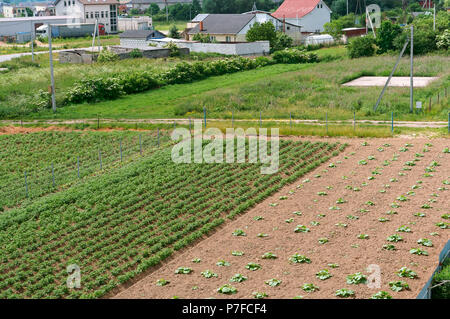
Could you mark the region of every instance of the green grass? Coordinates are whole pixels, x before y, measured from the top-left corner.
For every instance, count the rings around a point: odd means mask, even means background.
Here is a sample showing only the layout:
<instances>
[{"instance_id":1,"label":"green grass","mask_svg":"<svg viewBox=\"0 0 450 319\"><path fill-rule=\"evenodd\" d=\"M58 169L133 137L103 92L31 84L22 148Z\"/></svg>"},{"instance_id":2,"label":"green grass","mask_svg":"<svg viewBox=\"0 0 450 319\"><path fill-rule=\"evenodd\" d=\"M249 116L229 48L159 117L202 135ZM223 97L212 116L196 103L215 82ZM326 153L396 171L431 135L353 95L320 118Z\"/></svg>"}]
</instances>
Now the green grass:
<instances>
[{"instance_id":1,"label":"green grass","mask_svg":"<svg viewBox=\"0 0 450 319\"><path fill-rule=\"evenodd\" d=\"M280 140L280 165L278 173L267 175L260 175L261 164L242 163L226 164L176 164L171 159L171 148L166 148L107 174L92 178L65 191L49 195L0 214L0 298L96 298L104 295L116 287L143 273L177 251L191 244L224 222L225 218L233 219L237 215L243 213L286 185L291 183L340 152L346 147L337 143L285 141ZM68 289L66 282L68 277L67 266L75 264L81 269L81 289Z\"/></svg>"},{"instance_id":2,"label":"green grass","mask_svg":"<svg viewBox=\"0 0 450 319\"><path fill-rule=\"evenodd\" d=\"M185 29L187 24L190 21L175 20L173 20L168 22L164 21L154 21L153 24L154 28L159 31L168 31L174 24L180 32L184 30Z\"/></svg>"},{"instance_id":3,"label":"green grass","mask_svg":"<svg viewBox=\"0 0 450 319\"><path fill-rule=\"evenodd\" d=\"M202 117L203 107L206 107L209 118L230 118L233 110L235 118L248 119L257 119L261 110L263 118L274 119L289 118L290 111L294 119L317 119L324 120L328 111L328 120L345 120L352 119L354 109L358 119L390 120L390 115L393 111L396 120L446 120L447 116L450 91L450 72L447 68L450 58L442 56L425 56L416 58L415 76L437 76L441 77L426 88L415 88L415 99L424 101L424 106L428 105L429 96L433 97L433 105L430 113L427 107L422 115L409 114L409 88L388 88L376 114L373 107L381 91L381 87L358 88L340 86L345 82L361 75L370 75L388 76L396 58L388 55L354 60L348 59L312 65L274 65L255 70L215 77L194 83L168 86L140 94L127 96L114 101L78 105L61 108L54 117L49 111L38 114L34 118L73 118L94 117L99 114L104 117L119 118L137 118ZM409 75L409 65L407 59L403 59L395 75ZM449 87L447 98L443 97L445 87ZM440 103L437 105L437 92L440 92ZM340 48L329 48L324 50L336 50Z\"/></svg>"}]
</instances>

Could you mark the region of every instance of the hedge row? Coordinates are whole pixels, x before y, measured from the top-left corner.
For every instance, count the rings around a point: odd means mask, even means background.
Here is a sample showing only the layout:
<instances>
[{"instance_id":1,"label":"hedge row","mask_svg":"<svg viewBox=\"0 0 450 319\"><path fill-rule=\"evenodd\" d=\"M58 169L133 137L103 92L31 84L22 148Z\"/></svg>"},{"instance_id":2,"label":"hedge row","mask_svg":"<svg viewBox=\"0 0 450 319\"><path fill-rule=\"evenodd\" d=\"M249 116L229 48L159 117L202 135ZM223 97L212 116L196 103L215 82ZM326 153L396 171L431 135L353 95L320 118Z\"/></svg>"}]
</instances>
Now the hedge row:
<instances>
[{"instance_id":1,"label":"hedge row","mask_svg":"<svg viewBox=\"0 0 450 319\"><path fill-rule=\"evenodd\" d=\"M167 85L182 83L189 83L212 76L234 73L242 71L254 69L277 63L312 63L318 61L316 55L299 50L292 49L280 51L275 53L272 60L266 57L249 58L239 57L213 61L202 61L193 63L181 62L177 64L166 72L158 73L142 72L124 73L116 74L106 77L99 77L77 81L72 88L68 91L64 102L65 104L72 103L94 102L115 99L123 95L137 93Z\"/></svg>"}]
</instances>

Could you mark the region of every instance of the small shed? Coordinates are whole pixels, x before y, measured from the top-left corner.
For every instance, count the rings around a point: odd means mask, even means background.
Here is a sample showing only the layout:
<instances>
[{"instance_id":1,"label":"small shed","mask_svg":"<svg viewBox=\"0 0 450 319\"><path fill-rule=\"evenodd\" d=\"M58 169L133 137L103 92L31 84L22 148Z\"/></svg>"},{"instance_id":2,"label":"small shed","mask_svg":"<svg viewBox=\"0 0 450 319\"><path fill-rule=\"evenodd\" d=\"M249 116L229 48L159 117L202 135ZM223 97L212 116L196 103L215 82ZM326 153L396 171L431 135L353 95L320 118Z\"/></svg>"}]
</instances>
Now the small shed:
<instances>
[{"instance_id":1,"label":"small shed","mask_svg":"<svg viewBox=\"0 0 450 319\"><path fill-rule=\"evenodd\" d=\"M129 30L124 32L119 35L120 41L120 45L123 47L148 47L148 41L152 39L159 39L167 37L162 33L156 30Z\"/></svg>"},{"instance_id":2,"label":"small shed","mask_svg":"<svg viewBox=\"0 0 450 319\"><path fill-rule=\"evenodd\" d=\"M354 37L358 37L363 36L367 34L367 29L364 27L352 27L350 28L346 28L342 29L342 34L343 32L342 39L345 44L348 43L348 39Z\"/></svg>"}]
</instances>

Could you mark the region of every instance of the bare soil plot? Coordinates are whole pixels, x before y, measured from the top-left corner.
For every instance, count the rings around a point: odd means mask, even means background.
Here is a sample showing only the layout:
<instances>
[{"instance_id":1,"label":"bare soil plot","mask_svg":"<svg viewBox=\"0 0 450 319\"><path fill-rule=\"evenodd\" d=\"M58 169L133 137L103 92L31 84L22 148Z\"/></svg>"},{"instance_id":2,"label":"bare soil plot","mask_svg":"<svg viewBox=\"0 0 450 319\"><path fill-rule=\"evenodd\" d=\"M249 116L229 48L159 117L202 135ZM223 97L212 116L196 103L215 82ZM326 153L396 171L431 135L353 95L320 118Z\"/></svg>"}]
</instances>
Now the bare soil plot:
<instances>
[{"instance_id":1,"label":"bare soil plot","mask_svg":"<svg viewBox=\"0 0 450 319\"><path fill-rule=\"evenodd\" d=\"M365 87L380 86L384 86L388 78L389 77L369 76L364 76L343 84L343 86L356 86ZM410 77L392 77L388 86L393 87L410 87ZM414 87L425 87L433 81L439 78L437 77L413 77Z\"/></svg>"},{"instance_id":2,"label":"bare soil plot","mask_svg":"<svg viewBox=\"0 0 450 319\"><path fill-rule=\"evenodd\" d=\"M338 139L351 145L343 153L324 164L300 179L297 183L284 188L237 219L228 223L214 234L176 257L137 283L117 294L115 298L221 298L253 298L253 292L264 292L271 298L293 298L298 295L307 298L335 298L336 289L347 288L355 291L355 298L368 298L379 291L387 291L394 298L415 298L429 278L437 263L438 254L449 239L449 230L438 227L436 223L449 221L440 216L450 213L449 186L442 182L450 179L450 155L442 151L450 145L449 139L367 139L368 146L361 145L362 140ZM379 265L381 273L381 288L370 288L365 284L347 284L346 276L359 272L369 277L368 265ZM402 280L407 283L411 289L398 292L390 291L389 282ZM418 279L400 278L395 272L404 266L417 273ZM219 294L216 290L224 284L230 284L237 289L237 293L229 295ZM292 264L288 259L296 253L308 257L311 262ZM320 289L309 294L300 288L306 283L312 283ZM317 279L316 273L327 268L332 276L325 280ZM431 239L433 247L424 247L416 242L422 238ZM189 267L193 271L189 274L174 274L178 267ZM242 282L229 282L235 274L241 274L248 279ZM412 248L420 248L428 252L428 256L411 254ZM404 239L398 242L387 242L387 237L396 234ZM247 263L257 263L262 267L254 271L246 269ZM208 269L218 277L205 278L201 273ZM276 287L269 286L266 281L276 279L282 282ZM277 259L263 259L262 255L269 252L275 254ZM294 232L298 225L304 225L310 232ZM163 278L171 283L164 286L157 286L156 281ZM239 229L245 232L246 236L233 236L232 232ZM393 244L397 250L384 250L383 245ZM400 226L408 227L412 232L398 232ZM232 251L243 251L243 256L232 256ZM220 266L216 263L222 260L228 262L230 266ZM368 239L359 239L357 235L368 235ZM318 240L324 238L329 241L321 245ZM328 264L338 264L339 268L331 268ZM197 263L192 262L197 258L201 260ZM434 160L439 166L431 165Z\"/></svg>"}]
</instances>

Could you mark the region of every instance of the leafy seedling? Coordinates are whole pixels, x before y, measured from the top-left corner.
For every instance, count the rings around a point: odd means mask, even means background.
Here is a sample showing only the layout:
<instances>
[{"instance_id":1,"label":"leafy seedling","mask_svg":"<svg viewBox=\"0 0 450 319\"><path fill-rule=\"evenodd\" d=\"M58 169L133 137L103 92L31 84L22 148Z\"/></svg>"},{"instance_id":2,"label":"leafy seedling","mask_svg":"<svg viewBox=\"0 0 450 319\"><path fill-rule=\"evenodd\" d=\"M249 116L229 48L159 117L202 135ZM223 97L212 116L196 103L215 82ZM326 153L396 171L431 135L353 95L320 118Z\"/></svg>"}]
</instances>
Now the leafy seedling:
<instances>
[{"instance_id":1,"label":"leafy seedling","mask_svg":"<svg viewBox=\"0 0 450 319\"><path fill-rule=\"evenodd\" d=\"M218 292L222 294L228 294L226 295L233 294L237 293L237 289L234 287L228 284L226 284L217 289Z\"/></svg>"},{"instance_id":2,"label":"leafy seedling","mask_svg":"<svg viewBox=\"0 0 450 319\"><path fill-rule=\"evenodd\" d=\"M319 244L324 244L328 242L329 242L328 238L324 238L326 237L322 238L319 238L318 240Z\"/></svg>"},{"instance_id":3,"label":"leafy seedling","mask_svg":"<svg viewBox=\"0 0 450 319\"><path fill-rule=\"evenodd\" d=\"M254 271L261 269L261 265L260 264L251 262L252 263L249 263L244 267L249 270Z\"/></svg>"},{"instance_id":4,"label":"leafy seedling","mask_svg":"<svg viewBox=\"0 0 450 319\"><path fill-rule=\"evenodd\" d=\"M188 267L180 267L176 269L175 273L178 274L190 274L192 271L192 269Z\"/></svg>"},{"instance_id":5,"label":"leafy seedling","mask_svg":"<svg viewBox=\"0 0 450 319\"><path fill-rule=\"evenodd\" d=\"M223 267L230 266L230 263L224 260L220 260L215 264L218 266Z\"/></svg>"},{"instance_id":6,"label":"leafy seedling","mask_svg":"<svg viewBox=\"0 0 450 319\"><path fill-rule=\"evenodd\" d=\"M382 248L386 250L393 251L397 250L396 249L395 245L391 244L384 244Z\"/></svg>"},{"instance_id":7,"label":"leafy seedling","mask_svg":"<svg viewBox=\"0 0 450 319\"><path fill-rule=\"evenodd\" d=\"M355 294L356 293L352 290L345 288L340 289L336 290L335 295L336 296L343 298L353 297Z\"/></svg>"},{"instance_id":8,"label":"leafy seedling","mask_svg":"<svg viewBox=\"0 0 450 319\"><path fill-rule=\"evenodd\" d=\"M170 283L170 281L163 279L159 279L158 281L157 279L156 285L159 286L164 286Z\"/></svg>"},{"instance_id":9,"label":"leafy seedling","mask_svg":"<svg viewBox=\"0 0 450 319\"><path fill-rule=\"evenodd\" d=\"M323 269L316 273L316 277L321 280L325 280L332 277L332 276L327 269Z\"/></svg>"},{"instance_id":10,"label":"leafy seedling","mask_svg":"<svg viewBox=\"0 0 450 319\"><path fill-rule=\"evenodd\" d=\"M311 293L316 291L320 288L312 283L305 283L302 287L302 289L306 292Z\"/></svg>"},{"instance_id":11,"label":"leafy seedling","mask_svg":"<svg viewBox=\"0 0 450 319\"><path fill-rule=\"evenodd\" d=\"M244 252L240 251L233 251L230 253L234 256L243 256L244 254Z\"/></svg>"},{"instance_id":12,"label":"leafy seedling","mask_svg":"<svg viewBox=\"0 0 450 319\"><path fill-rule=\"evenodd\" d=\"M267 293L263 292L253 292L253 295L255 299L262 299L268 297Z\"/></svg>"},{"instance_id":13,"label":"leafy seedling","mask_svg":"<svg viewBox=\"0 0 450 319\"><path fill-rule=\"evenodd\" d=\"M241 229L236 229L233 233L232 232L233 236L246 236L246 233Z\"/></svg>"},{"instance_id":14,"label":"leafy seedling","mask_svg":"<svg viewBox=\"0 0 450 319\"><path fill-rule=\"evenodd\" d=\"M366 283L367 281L367 277L361 273L359 271L358 273L352 274L351 274L346 277L348 285L349 284L359 284Z\"/></svg>"},{"instance_id":15,"label":"leafy seedling","mask_svg":"<svg viewBox=\"0 0 450 319\"><path fill-rule=\"evenodd\" d=\"M230 282L237 282L239 283L244 281L248 279L245 275L244 277L243 275L238 273L238 274L233 275L230 280Z\"/></svg>"},{"instance_id":16,"label":"leafy seedling","mask_svg":"<svg viewBox=\"0 0 450 319\"><path fill-rule=\"evenodd\" d=\"M412 270L406 267L402 267L397 271L397 275L400 277L408 278L413 279L418 277L416 273Z\"/></svg>"},{"instance_id":17,"label":"leafy seedling","mask_svg":"<svg viewBox=\"0 0 450 319\"><path fill-rule=\"evenodd\" d=\"M411 255L412 254L421 255L428 256L428 252L424 250L423 250L420 248L414 248L410 250Z\"/></svg>"},{"instance_id":18,"label":"leafy seedling","mask_svg":"<svg viewBox=\"0 0 450 319\"><path fill-rule=\"evenodd\" d=\"M409 286L406 282L402 281L392 281L390 282L389 283L390 289L393 291L398 292L409 289Z\"/></svg>"},{"instance_id":19,"label":"leafy seedling","mask_svg":"<svg viewBox=\"0 0 450 319\"><path fill-rule=\"evenodd\" d=\"M384 291L380 291L376 293L369 298L371 299L392 299L392 297L388 292Z\"/></svg>"},{"instance_id":20,"label":"leafy seedling","mask_svg":"<svg viewBox=\"0 0 450 319\"><path fill-rule=\"evenodd\" d=\"M279 286L282 282L281 280L275 279L274 278L266 281L265 282L266 284L272 287L274 287Z\"/></svg>"},{"instance_id":21,"label":"leafy seedling","mask_svg":"<svg viewBox=\"0 0 450 319\"><path fill-rule=\"evenodd\" d=\"M305 233L310 232L310 229L303 225L297 225L297 226L294 231L296 233Z\"/></svg>"},{"instance_id":22,"label":"leafy seedling","mask_svg":"<svg viewBox=\"0 0 450 319\"><path fill-rule=\"evenodd\" d=\"M311 263L311 262L310 258L306 257L306 256L296 253L290 257L289 260L292 263Z\"/></svg>"},{"instance_id":23,"label":"leafy seedling","mask_svg":"<svg viewBox=\"0 0 450 319\"><path fill-rule=\"evenodd\" d=\"M277 255L271 252L267 252L263 254L261 258L264 259L276 259L278 258Z\"/></svg>"},{"instance_id":24,"label":"leafy seedling","mask_svg":"<svg viewBox=\"0 0 450 319\"><path fill-rule=\"evenodd\" d=\"M200 263L201 261L201 259L199 258L195 258L191 261L194 263Z\"/></svg>"},{"instance_id":25,"label":"leafy seedling","mask_svg":"<svg viewBox=\"0 0 450 319\"><path fill-rule=\"evenodd\" d=\"M206 271L201 272L201 275L206 278L218 277L218 275L209 270L204 270Z\"/></svg>"},{"instance_id":26,"label":"leafy seedling","mask_svg":"<svg viewBox=\"0 0 450 319\"><path fill-rule=\"evenodd\" d=\"M420 238L417 242L417 243L423 245L421 246L432 247L433 245L433 244L431 240L424 238Z\"/></svg>"},{"instance_id":27,"label":"leafy seedling","mask_svg":"<svg viewBox=\"0 0 450 319\"><path fill-rule=\"evenodd\" d=\"M365 234L360 234L356 237L359 239L368 239L369 237L369 235Z\"/></svg>"},{"instance_id":28,"label":"leafy seedling","mask_svg":"<svg viewBox=\"0 0 450 319\"><path fill-rule=\"evenodd\" d=\"M390 242L398 242L403 240L403 238L399 235L396 234L392 235L388 237L387 238L386 240Z\"/></svg>"}]
</instances>

